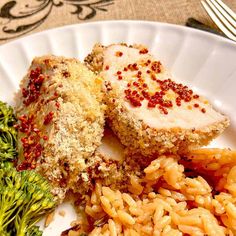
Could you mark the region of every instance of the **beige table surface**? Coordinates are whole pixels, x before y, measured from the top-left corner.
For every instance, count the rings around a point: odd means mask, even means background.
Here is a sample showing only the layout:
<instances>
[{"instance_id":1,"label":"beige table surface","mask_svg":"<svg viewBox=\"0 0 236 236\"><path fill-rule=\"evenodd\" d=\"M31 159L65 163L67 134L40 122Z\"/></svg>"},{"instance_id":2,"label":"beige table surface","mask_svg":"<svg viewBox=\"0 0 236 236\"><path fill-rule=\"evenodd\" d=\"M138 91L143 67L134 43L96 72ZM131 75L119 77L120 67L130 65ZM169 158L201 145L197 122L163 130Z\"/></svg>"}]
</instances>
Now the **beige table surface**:
<instances>
[{"instance_id":1,"label":"beige table surface","mask_svg":"<svg viewBox=\"0 0 236 236\"><path fill-rule=\"evenodd\" d=\"M200 0L39 0L0 0L0 44L3 44L12 40L23 36L29 34L64 25L80 23L92 21L121 19L148 20L184 25L189 17L193 17L202 22L213 27L216 27L207 14L201 5ZM236 11L236 0L223 0L235 11Z\"/></svg>"}]
</instances>

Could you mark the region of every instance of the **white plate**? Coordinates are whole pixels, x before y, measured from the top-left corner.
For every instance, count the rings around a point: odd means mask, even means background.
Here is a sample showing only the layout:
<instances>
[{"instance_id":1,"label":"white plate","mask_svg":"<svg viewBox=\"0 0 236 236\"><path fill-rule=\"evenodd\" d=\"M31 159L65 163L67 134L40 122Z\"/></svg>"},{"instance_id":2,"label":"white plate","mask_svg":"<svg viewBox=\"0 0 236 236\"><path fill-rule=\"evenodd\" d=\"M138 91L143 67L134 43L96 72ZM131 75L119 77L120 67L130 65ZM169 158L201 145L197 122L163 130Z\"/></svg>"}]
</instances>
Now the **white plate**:
<instances>
[{"instance_id":1,"label":"white plate","mask_svg":"<svg viewBox=\"0 0 236 236\"><path fill-rule=\"evenodd\" d=\"M211 146L236 148L236 83L236 44L224 38L207 33L180 26L154 22L134 21L106 21L68 26L54 29L33 35L11 42L0 47L0 99L13 105L13 94L18 88L19 83L21 79L26 72L33 57L46 54L53 54L79 58L82 60L91 50L93 45L97 42L104 44L109 44L117 42L125 42L129 44L138 43L147 45L152 53L158 56L163 63L172 73L174 78L180 79L193 88L197 92L208 97L217 109L227 114L231 119L231 125L222 136L216 139ZM45 236L52 236L60 235L60 232L68 227L71 220L75 219L75 214L72 209L68 204L61 207L67 211L66 216L62 217L56 213L55 220L44 232Z\"/></svg>"}]
</instances>

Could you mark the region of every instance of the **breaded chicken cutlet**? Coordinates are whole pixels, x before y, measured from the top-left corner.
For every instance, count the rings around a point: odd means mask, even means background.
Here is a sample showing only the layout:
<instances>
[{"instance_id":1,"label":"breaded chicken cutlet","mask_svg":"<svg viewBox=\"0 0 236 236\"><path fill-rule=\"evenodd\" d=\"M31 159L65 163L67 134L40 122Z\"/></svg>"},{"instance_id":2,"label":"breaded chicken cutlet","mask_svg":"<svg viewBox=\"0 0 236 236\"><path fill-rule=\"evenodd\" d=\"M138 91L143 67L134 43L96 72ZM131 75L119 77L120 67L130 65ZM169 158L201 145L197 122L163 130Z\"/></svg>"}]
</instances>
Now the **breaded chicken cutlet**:
<instances>
[{"instance_id":1,"label":"breaded chicken cutlet","mask_svg":"<svg viewBox=\"0 0 236 236\"><path fill-rule=\"evenodd\" d=\"M104 106L102 102L103 95L101 91L102 84L102 80L76 59L68 59L63 57L49 56L42 56L34 59L27 74L23 79L20 86L20 90L16 98L16 111L19 122L18 123L19 151L20 161L18 169L35 169L49 180L53 186L54 193L61 201L64 197L66 191L70 189L76 192L80 190L76 184L80 182L81 174L86 174L88 160L92 157L96 148L101 144L104 128Z\"/></svg>"},{"instance_id":2,"label":"breaded chicken cutlet","mask_svg":"<svg viewBox=\"0 0 236 236\"><path fill-rule=\"evenodd\" d=\"M208 144L213 139L224 131L229 124L229 119L215 110L213 108L205 98L196 94L188 87L171 79L170 75L159 61L155 57L148 53L148 49L142 46L129 46L122 44L115 44L106 47L98 44L93 49L92 53L87 56L85 61L89 68L98 73L103 77L105 85L105 101L108 107L107 111L108 123L114 132L125 146L134 152L139 152L145 156L151 156L155 154L168 153L176 153Z\"/></svg>"}]
</instances>

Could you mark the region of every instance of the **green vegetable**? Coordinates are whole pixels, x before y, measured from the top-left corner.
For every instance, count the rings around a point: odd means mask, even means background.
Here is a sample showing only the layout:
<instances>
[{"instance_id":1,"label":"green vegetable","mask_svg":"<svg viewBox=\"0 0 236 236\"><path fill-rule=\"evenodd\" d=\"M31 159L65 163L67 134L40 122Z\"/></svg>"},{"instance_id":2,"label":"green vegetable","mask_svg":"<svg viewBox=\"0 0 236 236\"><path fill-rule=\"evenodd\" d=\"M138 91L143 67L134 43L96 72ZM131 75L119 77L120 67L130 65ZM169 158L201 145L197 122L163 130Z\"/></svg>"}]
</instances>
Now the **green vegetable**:
<instances>
[{"instance_id":1,"label":"green vegetable","mask_svg":"<svg viewBox=\"0 0 236 236\"><path fill-rule=\"evenodd\" d=\"M18 172L8 164L0 168L0 236L41 236L42 232L35 225L41 218L45 213L55 208L55 202L53 196L50 192L50 186L46 180L40 175L33 171L27 171Z\"/></svg>"},{"instance_id":2,"label":"green vegetable","mask_svg":"<svg viewBox=\"0 0 236 236\"><path fill-rule=\"evenodd\" d=\"M27 232L26 236L42 236L43 234L43 233L39 228L38 226L34 226Z\"/></svg>"},{"instance_id":3,"label":"green vegetable","mask_svg":"<svg viewBox=\"0 0 236 236\"><path fill-rule=\"evenodd\" d=\"M10 161L14 161L16 159L17 153L16 148L17 136L17 132L14 126L16 119L14 115L13 108L9 106L5 103L1 101L0 102L0 162Z\"/></svg>"}]
</instances>

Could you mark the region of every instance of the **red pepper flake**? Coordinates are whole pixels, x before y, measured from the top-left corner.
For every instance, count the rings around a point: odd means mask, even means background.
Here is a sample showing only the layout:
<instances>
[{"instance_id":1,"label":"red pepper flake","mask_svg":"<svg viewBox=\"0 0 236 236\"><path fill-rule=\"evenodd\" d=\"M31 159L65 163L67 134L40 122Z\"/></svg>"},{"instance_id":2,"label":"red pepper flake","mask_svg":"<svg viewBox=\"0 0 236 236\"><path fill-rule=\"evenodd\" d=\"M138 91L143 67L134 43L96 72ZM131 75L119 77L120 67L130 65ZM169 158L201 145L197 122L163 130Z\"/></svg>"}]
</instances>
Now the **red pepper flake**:
<instances>
[{"instance_id":1,"label":"red pepper flake","mask_svg":"<svg viewBox=\"0 0 236 236\"><path fill-rule=\"evenodd\" d=\"M153 74L151 74L151 79L154 81L156 81L156 76Z\"/></svg>"},{"instance_id":2,"label":"red pepper flake","mask_svg":"<svg viewBox=\"0 0 236 236\"><path fill-rule=\"evenodd\" d=\"M106 65L105 68L105 70L109 70L109 65Z\"/></svg>"},{"instance_id":3,"label":"red pepper flake","mask_svg":"<svg viewBox=\"0 0 236 236\"><path fill-rule=\"evenodd\" d=\"M125 71L128 71L128 68L126 67L125 66L123 70Z\"/></svg>"},{"instance_id":4,"label":"red pepper flake","mask_svg":"<svg viewBox=\"0 0 236 236\"><path fill-rule=\"evenodd\" d=\"M60 104L57 100L55 104L55 105L57 108L58 110L60 108Z\"/></svg>"},{"instance_id":5,"label":"red pepper flake","mask_svg":"<svg viewBox=\"0 0 236 236\"><path fill-rule=\"evenodd\" d=\"M130 70L133 71L138 70L138 66L137 63L133 63L135 64L130 64L126 67Z\"/></svg>"},{"instance_id":6,"label":"red pepper flake","mask_svg":"<svg viewBox=\"0 0 236 236\"><path fill-rule=\"evenodd\" d=\"M26 87L27 88L22 88L22 95L25 100L23 100L23 103L27 106L38 99L40 95L40 89L42 85L44 80L44 76L41 74L42 72L41 68L38 67L30 71L29 77L29 81Z\"/></svg>"},{"instance_id":7,"label":"red pepper flake","mask_svg":"<svg viewBox=\"0 0 236 236\"><path fill-rule=\"evenodd\" d=\"M118 80L122 80L123 78L123 77L119 75L118 78Z\"/></svg>"},{"instance_id":8,"label":"red pepper flake","mask_svg":"<svg viewBox=\"0 0 236 236\"><path fill-rule=\"evenodd\" d=\"M131 90L129 89L127 89L124 91L126 95L127 95L131 94Z\"/></svg>"},{"instance_id":9,"label":"red pepper flake","mask_svg":"<svg viewBox=\"0 0 236 236\"><path fill-rule=\"evenodd\" d=\"M198 99L199 97L200 96L196 94L194 95L193 96L194 99Z\"/></svg>"},{"instance_id":10,"label":"red pepper flake","mask_svg":"<svg viewBox=\"0 0 236 236\"><path fill-rule=\"evenodd\" d=\"M140 101L139 100L134 98L130 98L130 100L131 104L135 107L140 107L142 105Z\"/></svg>"},{"instance_id":11,"label":"red pepper flake","mask_svg":"<svg viewBox=\"0 0 236 236\"><path fill-rule=\"evenodd\" d=\"M40 143L41 136L40 135L40 131L36 126L34 123L34 117L33 115L29 116L23 115L18 118L19 123L17 128L18 132L21 132L25 134L25 135L21 140L22 145L23 149L24 160L17 168L18 170L33 169L36 167L36 163L37 159L41 156L43 149L42 145Z\"/></svg>"},{"instance_id":12,"label":"red pepper flake","mask_svg":"<svg viewBox=\"0 0 236 236\"><path fill-rule=\"evenodd\" d=\"M204 108L202 108L201 111L202 113L206 113L206 109Z\"/></svg>"},{"instance_id":13,"label":"red pepper flake","mask_svg":"<svg viewBox=\"0 0 236 236\"><path fill-rule=\"evenodd\" d=\"M20 171L27 170L30 169L28 170L34 169L30 166L32 166L32 164L27 162L22 162L21 164L17 166L17 170Z\"/></svg>"},{"instance_id":14,"label":"red pepper flake","mask_svg":"<svg viewBox=\"0 0 236 236\"><path fill-rule=\"evenodd\" d=\"M181 106L181 100L178 96L178 98L176 98L176 104L177 106Z\"/></svg>"},{"instance_id":15,"label":"red pepper flake","mask_svg":"<svg viewBox=\"0 0 236 236\"><path fill-rule=\"evenodd\" d=\"M150 101L148 103L148 107L150 108L154 108L156 105L154 102Z\"/></svg>"},{"instance_id":16,"label":"red pepper flake","mask_svg":"<svg viewBox=\"0 0 236 236\"><path fill-rule=\"evenodd\" d=\"M154 61L151 66L152 71L156 73L160 73L161 71L161 66L160 68L161 64L160 61Z\"/></svg>"},{"instance_id":17,"label":"red pepper flake","mask_svg":"<svg viewBox=\"0 0 236 236\"><path fill-rule=\"evenodd\" d=\"M137 62L136 64L135 62L132 66L134 70L138 70Z\"/></svg>"},{"instance_id":18,"label":"red pepper flake","mask_svg":"<svg viewBox=\"0 0 236 236\"><path fill-rule=\"evenodd\" d=\"M47 125L52 121L54 113L52 112L50 112L45 116L44 121L44 125Z\"/></svg>"},{"instance_id":19,"label":"red pepper flake","mask_svg":"<svg viewBox=\"0 0 236 236\"><path fill-rule=\"evenodd\" d=\"M130 64L128 64L127 69L131 70L132 69L132 65Z\"/></svg>"},{"instance_id":20,"label":"red pepper flake","mask_svg":"<svg viewBox=\"0 0 236 236\"><path fill-rule=\"evenodd\" d=\"M156 73L161 73L161 63L158 61L151 62L151 60L147 60L147 64L151 64L151 70L146 70L146 73L150 74L151 79L158 84L158 91L154 94L149 92L148 86L141 77L143 71L139 71L137 63L127 65L127 68L132 71L137 70L137 75L136 73L137 80L131 83L127 83L127 87L130 88L124 91L126 96L125 97L133 106L137 107L142 105L141 101L147 100L147 105L149 108L153 108L157 107L161 113L167 115L169 109L173 107L173 102L165 98L166 93L171 90L173 92L177 95L175 101L176 106L181 106L183 102L188 103L194 98L198 98L198 95L193 95L193 91L183 84L174 82L170 78L165 80L161 80L156 78Z\"/></svg>"},{"instance_id":21,"label":"red pepper flake","mask_svg":"<svg viewBox=\"0 0 236 236\"><path fill-rule=\"evenodd\" d=\"M139 83L135 81L134 83L133 81L133 85L137 87L140 85Z\"/></svg>"},{"instance_id":22,"label":"red pepper flake","mask_svg":"<svg viewBox=\"0 0 236 236\"><path fill-rule=\"evenodd\" d=\"M18 124L18 129L20 132L27 133L31 132L31 131L33 128L33 121L34 117L33 115L29 117L25 116L27 115L23 115L18 118L18 119L20 122L20 124Z\"/></svg>"},{"instance_id":23,"label":"red pepper flake","mask_svg":"<svg viewBox=\"0 0 236 236\"><path fill-rule=\"evenodd\" d=\"M198 102L197 104L196 102L194 105L195 108L198 108L199 106Z\"/></svg>"},{"instance_id":24,"label":"red pepper flake","mask_svg":"<svg viewBox=\"0 0 236 236\"><path fill-rule=\"evenodd\" d=\"M27 89L23 88L22 91L22 96L25 98L28 96L29 92Z\"/></svg>"},{"instance_id":25,"label":"red pepper flake","mask_svg":"<svg viewBox=\"0 0 236 236\"><path fill-rule=\"evenodd\" d=\"M58 87L62 88L63 86L61 83Z\"/></svg>"},{"instance_id":26,"label":"red pepper flake","mask_svg":"<svg viewBox=\"0 0 236 236\"><path fill-rule=\"evenodd\" d=\"M148 101L150 98L150 96L148 92L143 90L142 93L143 97L147 99Z\"/></svg>"},{"instance_id":27,"label":"red pepper flake","mask_svg":"<svg viewBox=\"0 0 236 236\"><path fill-rule=\"evenodd\" d=\"M123 56L123 52L119 51L117 51L115 55L117 56L115 57L119 57Z\"/></svg>"},{"instance_id":28,"label":"red pepper flake","mask_svg":"<svg viewBox=\"0 0 236 236\"><path fill-rule=\"evenodd\" d=\"M158 107L161 112L166 115L168 114L168 112L166 108L162 106L160 106Z\"/></svg>"},{"instance_id":29,"label":"red pepper flake","mask_svg":"<svg viewBox=\"0 0 236 236\"><path fill-rule=\"evenodd\" d=\"M121 71L117 71L117 75L121 75L123 73Z\"/></svg>"},{"instance_id":30,"label":"red pepper flake","mask_svg":"<svg viewBox=\"0 0 236 236\"><path fill-rule=\"evenodd\" d=\"M147 54L148 53L148 49L146 48L144 48L140 50L139 53L140 54Z\"/></svg>"},{"instance_id":31,"label":"red pepper flake","mask_svg":"<svg viewBox=\"0 0 236 236\"><path fill-rule=\"evenodd\" d=\"M44 135L43 138L43 140L47 141L48 140L48 136Z\"/></svg>"},{"instance_id":32,"label":"red pepper flake","mask_svg":"<svg viewBox=\"0 0 236 236\"><path fill-rule=\"evenodd\" d=\"M62 71L62 73L63 77L67 78L71 76L70 72L66 71Z\"/></svg>"}]
</instances>

